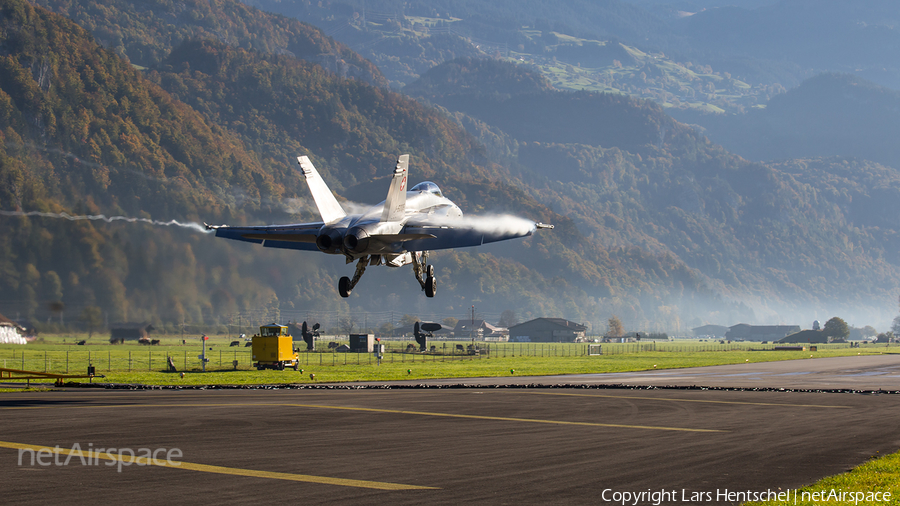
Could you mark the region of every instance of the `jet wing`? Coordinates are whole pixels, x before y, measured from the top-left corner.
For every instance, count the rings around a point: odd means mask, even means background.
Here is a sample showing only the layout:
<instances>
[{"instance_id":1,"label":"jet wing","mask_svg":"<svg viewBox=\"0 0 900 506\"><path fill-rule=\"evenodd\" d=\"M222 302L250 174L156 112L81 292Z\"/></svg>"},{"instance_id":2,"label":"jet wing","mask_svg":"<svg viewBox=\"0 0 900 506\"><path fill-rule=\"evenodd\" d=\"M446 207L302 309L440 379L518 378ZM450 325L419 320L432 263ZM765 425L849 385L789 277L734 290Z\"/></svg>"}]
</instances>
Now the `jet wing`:
<instances>
[{"instance_id":1,"label":"jet wing","mask_svg":"<svg viewBox=\"0 0 900 506\"><path fill-rule=\"evenodd\" d=\"M217 226L206 225L208 229L214 230L217 237L249 242L257 244L262 243L264 247L292 249L298 250L317 251L316 240L318 232L324 223L320 222L298 224L240 227L233 227L225 225Z\"/></svg>"},{"instance_id":2,"label":"jet wing","mask_svg":"<svg viewBox=\"0 0 900 506\"><path fill-rule=\"evenodd\" d=\"M533 235L538 225L529 220L508 216L500 217L466 217L455 219L450 218L442 219L429 219L418 221L411 221L403 228L403 234L413 235L417 234L430 235L434 237L411 240L404 243L403 248L407 251L422 251L479 246L483 244Z\"/></svg>"}]
</instances>

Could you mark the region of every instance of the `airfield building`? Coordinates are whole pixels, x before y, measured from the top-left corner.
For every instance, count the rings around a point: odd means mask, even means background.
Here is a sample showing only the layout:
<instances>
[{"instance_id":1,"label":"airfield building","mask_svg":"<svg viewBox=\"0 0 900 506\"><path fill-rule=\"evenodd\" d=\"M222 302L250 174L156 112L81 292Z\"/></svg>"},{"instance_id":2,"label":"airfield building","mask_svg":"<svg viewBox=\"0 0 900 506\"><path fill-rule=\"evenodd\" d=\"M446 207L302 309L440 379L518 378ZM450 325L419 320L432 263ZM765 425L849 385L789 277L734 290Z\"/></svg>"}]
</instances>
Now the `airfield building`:
<instances>
[{"instance_id":1,"label":"airfield building","mask_svg":"<svg viewBox=\"0 0 900 506\"><path fill-rule=\"evenodd\" d=\"M587 327L583 325L559 318L538 318L527 322L509 327L509 342L574 342L578 339L584 339Z\"/></svg>"},{"instance_id":2,"label":"airfield building","mask_svg":"<svg viewBox=\"0 0 900 506\"><path fill-rule=\"evenodd\" d=\"M508 335L508 329L493 325L483 320L459 320L453 331L454 337L471 337L476 339L497 340L504 340Z\"/></svg>"},{"instance_id":3,"label":"airfield building","mask_svg":"<svg viewBox=\"0 0 900 506\"><path fill-rule=\"evenodd\" d=\"M729 330L729 328L725 326L717 325L706 325L698 327L692 329L693 333L695 337L708 337L720 338L724 337Z\"/></svg>"},{"instance_id":4,"label":"airfield building","mask_svg":"<svg viewBox=\"0 0 900 506\"><path fill-rule=\"evenodd\" d=\"M116 323L111 325L110 328L111 340L133 340L148 339L151 331L156 330L153 326L147 323L129 323Z\"/></svg>"},{"instance_id":5,"label":"airfield building","mask_svg":"<svg viewBox=\"0 0 900 506\"><path fill-rule=\"evenodd\" d=\"M797 325L763 326L755 326L747 324L740 324L730 327L725 337L730 340L759 341L776 341L796 332L800 332L801 328Z\"/></svg>"},{"instance_id":6,"label":"airfield building","mask_svg":"<svg viewBox=\"0 0 900 506\"><path fill-rule=\"evenodd\" d=\"M779 343L800 343L821 344L828 343L828 338L822 330L804 330L789 335L776 342Z\"/></svg>"}]
</instances>

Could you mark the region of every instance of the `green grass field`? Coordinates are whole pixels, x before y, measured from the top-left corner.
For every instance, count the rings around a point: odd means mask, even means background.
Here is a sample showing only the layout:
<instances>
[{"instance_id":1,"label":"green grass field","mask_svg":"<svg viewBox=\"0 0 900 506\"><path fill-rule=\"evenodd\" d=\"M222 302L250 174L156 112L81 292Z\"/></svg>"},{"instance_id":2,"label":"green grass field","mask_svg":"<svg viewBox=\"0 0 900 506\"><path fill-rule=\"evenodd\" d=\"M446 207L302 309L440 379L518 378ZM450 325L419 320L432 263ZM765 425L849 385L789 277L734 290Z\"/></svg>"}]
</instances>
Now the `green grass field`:
<instances>
[{"instance_id":1,"label":"green grass field","mask_svg":"<svg viewBox=\"0 0 900 506\"><path fill-rule=\"evenodd\" d=\"M885 505L900 505L900 452L879 458L875 458L845 473L825 478L813 484L791 492L787 501L749 502L745 505L762 506L786 506L793 505L814 506L828 504Z\"/></svg>"},{"instance_id":2,"label":"green grass field","mask_svg":"<svg viewBox=\"0 0 900 506\"><path fill-rule=\"evenodd\" d=\"M560 343L477 343L483 354L472 356L465 354L469 341L432 341L434 353L404 353L411 341L386 341L388 352L379 366L373 354L333 353L327 349L327 339L318 344L319 351L299 354L303 373L289 369L282 371L258 371L253 367L250 347L229 347L231 338L217 337L207 342L206 356L209 360L205 373L201 370L199 338L194 337L182 346L180 337L162 338L162 345L146 346L133 343L112 345L94 338L85 346L73 345L81 336L59 336L23 346L0 345L0 367L63 374L86 374L88 363L94 364L96 374L106 377L92 379L96 383L137 383L158 385L244 384L317 383L323 382L384 381L404 379L555 375L634 371L691 367L892 352L900 348L871 345L853 349L846 345L819 345L817 351L771 351L773 345L687 341L602 344L603 356L588 356L588 344ZM165 372L168 357L172 358L179 373Z\"/></svg>"}]
</instances>

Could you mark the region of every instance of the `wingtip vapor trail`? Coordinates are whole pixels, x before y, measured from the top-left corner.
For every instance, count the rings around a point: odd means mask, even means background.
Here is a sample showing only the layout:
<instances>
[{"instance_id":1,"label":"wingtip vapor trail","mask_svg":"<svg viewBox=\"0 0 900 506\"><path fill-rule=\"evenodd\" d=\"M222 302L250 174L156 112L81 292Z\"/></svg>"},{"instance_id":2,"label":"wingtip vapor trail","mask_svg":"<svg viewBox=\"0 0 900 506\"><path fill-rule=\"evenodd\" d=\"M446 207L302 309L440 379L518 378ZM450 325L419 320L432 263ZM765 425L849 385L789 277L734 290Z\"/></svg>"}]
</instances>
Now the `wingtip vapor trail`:
<instances>
[{"instance_id":1,"label":"wingtip vapor trail","mask_svg":"<svg viewBox=\"0 0 900 506\"><path fill-rule=\"evenodd\" d=\"M206 234L214 233L214 230L208 230L201 224L193 222L180 222L176 220L162 221L145 218L137 218L121 216L116 216L108 217L104 215L70 215L66 213L54 213L34 211L27 212L15 211L0 211L0 215L6 216L23 217L42 217L62 219L66 219L70 221L80 221L84 220L95 221L103 221L109 223L116 221L124 221L130 223L145 223L157 226L174 226L184 228Z\"/></svg>"},{"instance_id":2,"label":"wingtip vapor trail","mask_svg":"<svg viewBox=\"0 0 900 506\"><path fill-rule=\"evenodd\" d=\"M538 227L536 223L528 219L516 216L505 214L488 214L484 215L468 215L458 218L432 218L433 223L442 225L451 226L463 224L483 233L487 233L505 235L524 236L529 235Z\"/></svg>"}]
</instances>

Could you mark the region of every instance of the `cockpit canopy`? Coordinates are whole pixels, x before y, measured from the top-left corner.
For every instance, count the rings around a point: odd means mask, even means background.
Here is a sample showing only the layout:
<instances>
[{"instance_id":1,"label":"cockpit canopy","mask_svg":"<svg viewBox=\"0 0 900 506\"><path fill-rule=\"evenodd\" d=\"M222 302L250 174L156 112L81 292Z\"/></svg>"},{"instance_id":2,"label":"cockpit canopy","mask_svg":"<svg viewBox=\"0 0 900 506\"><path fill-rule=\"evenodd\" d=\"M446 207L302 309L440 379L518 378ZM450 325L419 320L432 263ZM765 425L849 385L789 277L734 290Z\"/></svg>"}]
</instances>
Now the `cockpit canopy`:
<instances>
[{"instance_id":1,"label":"cockpit canopy","mask_svg":"<svg viewBox=\"0 0 900 506\"><path fill-rule=\"evenodd\" d=\"M442 193L439 187L434 183L429 181L425 181L418 184L413 187L410 191L426 192L431 193L439 197L443 197Z\"/></svg>"}]
</instances>

